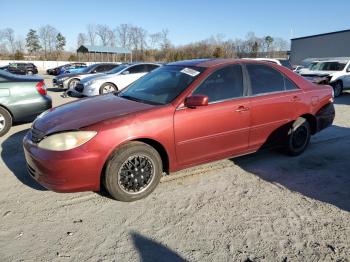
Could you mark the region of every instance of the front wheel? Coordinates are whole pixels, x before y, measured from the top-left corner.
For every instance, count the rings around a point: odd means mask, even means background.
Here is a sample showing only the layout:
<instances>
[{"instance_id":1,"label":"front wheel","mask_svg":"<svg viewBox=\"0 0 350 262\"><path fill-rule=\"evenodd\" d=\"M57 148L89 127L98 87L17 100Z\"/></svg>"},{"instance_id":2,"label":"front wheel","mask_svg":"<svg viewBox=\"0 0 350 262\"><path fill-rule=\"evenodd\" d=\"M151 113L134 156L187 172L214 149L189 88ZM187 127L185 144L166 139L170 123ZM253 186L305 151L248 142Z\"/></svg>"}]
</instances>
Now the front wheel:
<instances>
[{"instance_id":1,"label":"front wheel","mask_svg":"<svg viewBox=\"0 0 350 262\"><path fill-rule=\"evenodd\" d=\"M311 130L310 125L308 122L305 118L298 118L293 124L288 133L286 148L285 148L287 153L292 156L296 156L301 154L304 152L308 145L310 141L311 135Z\"/></svg>"},{"instance_id":2,"label":"front wheel","mask_svg":"<svg viewBox=\"0 0 350 262\"><path fill-rule=\"evenodd\" d=\"M117 86L112 83L105 83L100 87L99 94L105 94L118 91L118 90Z\"/></svg>"},{"instance_id":3,"label":"front wheel","mask_svg":"<svg viewBox=\"0 0 350 262\"><path fill-rule=\"evenodd\" d=\"M5 109L0 107L0 137L4 136L10 129L12 125L12 118L10 113Z\"/></svg>"},{"instance_id":4,"label":"front wheel","mask_svg":"<svg viewBox=\"0 0 350 262\"><path fill-rule=\"evenodd\" d=\"M70 80L68 84L68 89L74 89L77 84L79 84L80 80L76 78L74 78Z\"/></svg>"},{"instance_id":5,"label":"front wheel","mask_svg":"<svg viewBox=\"0 0 350 262\"><path fill-rule=\"evenodd\" d=\"M155 149L147 144L140 142L131 142L120 147L111 157L106 166L104 178L104 185L107 190L114 199L127 202L135 201L143 198L149 195L156 187L159 183L162 175L162 164L161 157Z\"/></svg>"},{"instance_id":6,"label":"front wheel","mask_svg":"<svg viewBox=\"0 0 350 262\"><path fill-rule=\"evenodd\" d=\"M343 85L341 81L336 81L338 82L335 82L333 86L334 92L334 97L337 97L342 94L343 90Z\"/></svg>"}]
</instances>

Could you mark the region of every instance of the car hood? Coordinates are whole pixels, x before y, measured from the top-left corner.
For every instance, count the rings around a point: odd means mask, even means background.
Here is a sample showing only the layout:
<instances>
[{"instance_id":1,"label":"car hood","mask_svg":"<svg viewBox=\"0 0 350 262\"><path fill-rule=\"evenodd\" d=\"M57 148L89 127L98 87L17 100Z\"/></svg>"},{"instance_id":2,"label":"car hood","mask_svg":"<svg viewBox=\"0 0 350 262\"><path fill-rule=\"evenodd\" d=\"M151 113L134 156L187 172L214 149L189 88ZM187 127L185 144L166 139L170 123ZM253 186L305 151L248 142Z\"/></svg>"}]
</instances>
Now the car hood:
<instances>
[{"instance_id":1,"label":"car hood","mask_svg":"<svg viewBox=\"0 0 350 262\"><path fill-rule=\"evenodd\" d=\"M92 74L79 74L81 75L80 79L83 80L84 78L84 80L89 78L90 79L105 75L104 73L94 73Z\"/></svg>"},{"instance_id":2,"label":"car hood","mask_svg":"<svg viewBox=\"0 0 350 262\"><path fill-rule=\"evenodd\" d=\"M99 74L93 75L86 77L79 82L82 84L83 84L91 80L98 78L101 79L99 78L103 77L107 75L105 73L101 73Z\"/></svg>"},{"instance_id":3,"label":"car hood","mask_svg":"<svg viewBox=\"0 0 350 262\"><path fill-rule=\"evenodd\" d=\"M46 135L64 131L75 130L95 124L105 120L111 119L146 110L156 107L153 105L145 104L121 98L113 94L109 94L90 98L82 99L59 107L53 108L39 116L34 122L33 127Z\"/></svg>"},{"instance_id":4,"label":"car hood","mask_svg":"<svg viewBox=\"0 0 350 262\"><path fill-rule=\"evenodd\" d=\"M85 73L79 72L81 73L76 72L78 73L74 73L62 74L60 75L55 77L56 79L60 79L68 77L67 78L75 77L81 75L87 75L90 73Z\"/></svg>"}]
</instances>

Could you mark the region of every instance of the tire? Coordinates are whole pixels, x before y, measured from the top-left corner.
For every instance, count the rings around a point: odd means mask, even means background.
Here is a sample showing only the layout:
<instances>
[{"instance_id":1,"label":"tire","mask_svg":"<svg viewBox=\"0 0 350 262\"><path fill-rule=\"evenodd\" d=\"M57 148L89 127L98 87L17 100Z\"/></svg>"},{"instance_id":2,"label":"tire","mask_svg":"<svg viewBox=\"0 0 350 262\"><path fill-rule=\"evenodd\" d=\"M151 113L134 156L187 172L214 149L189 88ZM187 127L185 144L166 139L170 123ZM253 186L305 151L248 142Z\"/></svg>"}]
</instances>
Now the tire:
<instances>
[{"instance_id":1,"label":"tire","mask_svg":"<svg viewBox=\"0 0 350 262\"><path fill-rule=\"evenodd\" d=\"M333 86L334 93L334 97L337 97L342 94L343 90L343 85L342 81L338 81L334 83Z\"/></svg>"},{"instance_id":2,"label":"tire","mask_svg":"<svg viewBox=\"0 0 350 262\"><path fill-rule=\"evenodd\" d=\"M159 183L162 176L162 170L163 170L161 157L155 149L149 145L141 142L130 142L130 143L123 145L117 150L113 154L110 158L107 163L103 180L104 186L112 197L117 200L127 202L135 201L144 198L154 191L154 190ZM141 186L144 182L147 186ZM143 181L141 185L138 181Z\"/></svg>"},{"instance_id":3,"label":"tire","mask_svg":"<svg viewBox=\"0 0 350 262\"><path fill-rule=\"evenodd\" d=\"M10 113L5 109L1 107L0 108L0 137L4 136L10 129L12 125L12 117Z\"/></svg>"},{"instance_id":4,"label":"tire","mask_svg":"<svg viewBox=\"0 0 350 262\"><path fill-rule=\"evenodd\" d=\"M286 153L292 156L297 156L303 153L307 147L310 141L311 135L311 130L310 125L306 119L301 117L300 116L293 124L288 133L287 141L285 149L286 149Z\"/></svg>"},{"instance_id":5,"label":"tire","mask_svg":"<svg viewBox=\"0 0 350 262\"><path fill-rule=\"evenodd\" d=\"M29 70L28 72L27 70L27 75L33 75L34 74L33 71Z\"/></svg>"},{"instance_id":6,"label":"tire","mask_svg":"<svg viewBox=\"0 0 350 262\"><path fill-rule=\"evenodd\" d=\"M118 89L116 85L112 83L105 83L102 85L101 86L99 90L99 94L102 95L100 94L105 94L118 91Z\"/></svg>"},{"instance_id":7,"label":"tire","mask_svg":"<svg viewBox=\"0 0 350 262\"><path fill-rule=\"evenodd\" d=\"M68 89L74 89L76 85L80 82L80 80L76 78L71 79L68 83Z\"/></svg>"}]
</instances>

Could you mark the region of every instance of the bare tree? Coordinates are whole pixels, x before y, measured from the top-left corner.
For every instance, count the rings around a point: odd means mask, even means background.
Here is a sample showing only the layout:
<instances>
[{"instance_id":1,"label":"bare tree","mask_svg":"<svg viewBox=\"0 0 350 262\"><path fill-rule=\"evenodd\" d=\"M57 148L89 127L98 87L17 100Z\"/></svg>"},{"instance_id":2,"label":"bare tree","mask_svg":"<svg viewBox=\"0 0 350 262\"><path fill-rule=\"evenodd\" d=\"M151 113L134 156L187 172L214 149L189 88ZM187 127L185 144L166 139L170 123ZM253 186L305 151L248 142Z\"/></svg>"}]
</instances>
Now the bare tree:
<instances>
[{"instance_id":1,"label":"bare tree","mask_svg":"<svg viewBox=\"0 0 350 262\"><path fill-rule=\"evenodd\" d=\"M23 53L24 53L25 49L25 41L23 39L19 39L15 41L15 47L16 51Z\"/></svg>"},{"instance_id":2,"label":"bare tree","mask_svg":"<svg viewBox=\"0 0 350 262\"><path fill-rule=\"evenodd\" d=\"M116 35L115 31L111 30L108 30L107 35L107 46L114 47L115 47L116 43Z\"/></svg>"},{"instance_id":3,"label":"bare tree","mask_svg":"<svg viewBox=\"0 0 350 262\"><path fill-rule=\"evenodd\" d=\"M87 37L90 45L95 45L96 41L97 34L96 33L96 25L92 24L89 24L87 27Z\"/></svg>"},{"instance_id":4,"label":"bare tree","mask_svg":"<svg viewBox=\"0 0 350 262\"><path fill-rule=\"evenodd\" d=\"M2 38L9 44L10 48L12 54L14 54L16 50L16 46L14 34L14 30L11 28L7 28L2 31Z\"/></svg>"},{"instance_id":5,"label":"bare tree","mask_svg":"<svg viewBox=\"0 0 350 262\"><path fill-rule=\"evenodd\" d=\"M41 42L41 46L43 47L45 58L47 58L47 54L49 54L51 55L55 49L56 43L56 37L58 33L57 29L49 25L44 26L40 27L39 32L39 37Z\"/></svg>"},{"instance_id":6,"label":"bare tree","mask_svg":"<svg viewBox=\"0 0 350 262\"><path fill-rule=\"evenodd\" d=\"M116 33L119 45L124 48L129 47L130 43L130 38L129 40L130 32L129 33L130 29L131 26L127 24L120 24L116 29Z\"/></svg>"},{"instance_id":7,"label":"bare tree","mask_svg":"<svg viewBox=\"0 0 350 262\"><path fill-rule=\"evenodd\" d=\"M83 33L79 33L78 35L77 42L78 48L82 45L86 44L87 40L87 38L85 34Z\"/></svg>"},{"instance_id":8,"label":"bare tree","mask_svg":"<svg viewBox=\"0 0 350 262\"><path fill-rule=\"evenodd\" d=\"M97 25L96 30L96 35L100 38L102 46L108 46L110 35L110 28L106 25Z\"/></svg>"},{"instance_id":9,"label":"bare tree","mask_svg":"<svg viewBox=\"0 0 350 262\"><path fill-rule=\"evenodd\" d=\"M171 47L171 43L168 37L169 33L169 30L167 29L163 29L161 32L161 48L164 50L166 50L170 48Z\"/></svg>"},{"instance_id":10,"label":"bare tree","mask_svg":"<svg viewBox=\"0 0 350 262\"><path fill-rule=\"evenodd\" d=\"M150 48L154 50L154 49L158 49L159 48L161 43L162 35L159 31L158 33L154 33L149 35L150 43Z\"/></svg>"}]
</instances>

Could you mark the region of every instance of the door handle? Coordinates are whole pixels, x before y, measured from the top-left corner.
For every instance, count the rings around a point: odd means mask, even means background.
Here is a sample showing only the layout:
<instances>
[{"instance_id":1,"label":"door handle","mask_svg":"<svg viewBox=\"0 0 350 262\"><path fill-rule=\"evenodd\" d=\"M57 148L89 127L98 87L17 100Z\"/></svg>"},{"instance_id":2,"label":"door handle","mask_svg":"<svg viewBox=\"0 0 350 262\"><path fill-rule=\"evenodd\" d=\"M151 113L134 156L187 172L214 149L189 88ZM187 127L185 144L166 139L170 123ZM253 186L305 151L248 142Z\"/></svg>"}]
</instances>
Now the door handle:
<instances>
[{"instance_id":1,"label":"door handle","mask_svg":"<svg viewBox=\"0 0 350 262\"><path fill-rule=\"evenodd\" d=\"M302 100L297 96L292 96L294 97L290 100L293 102L296 102Z\"/></svg>"},{"instance_id":2,"label":"door handle","mask_svg":"<svg viewBox=\"0 0 350 262\"><path fill-rule=\"evenodd\" d=\"M234 111L238 112L242 112L249 111L249 108L244 106L240 106Z\"/></svg>"}]
</instances>

